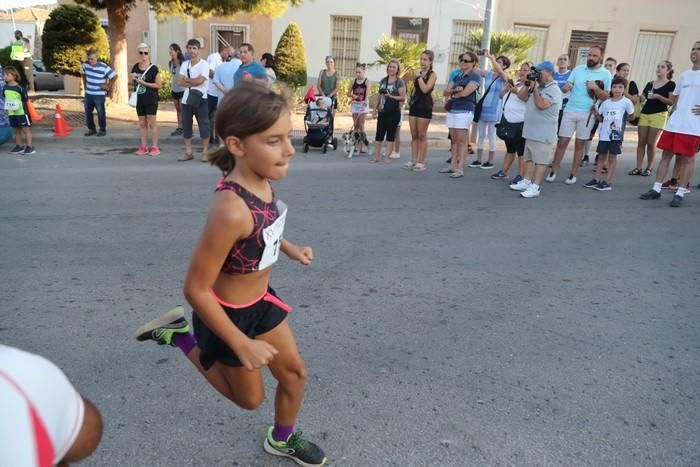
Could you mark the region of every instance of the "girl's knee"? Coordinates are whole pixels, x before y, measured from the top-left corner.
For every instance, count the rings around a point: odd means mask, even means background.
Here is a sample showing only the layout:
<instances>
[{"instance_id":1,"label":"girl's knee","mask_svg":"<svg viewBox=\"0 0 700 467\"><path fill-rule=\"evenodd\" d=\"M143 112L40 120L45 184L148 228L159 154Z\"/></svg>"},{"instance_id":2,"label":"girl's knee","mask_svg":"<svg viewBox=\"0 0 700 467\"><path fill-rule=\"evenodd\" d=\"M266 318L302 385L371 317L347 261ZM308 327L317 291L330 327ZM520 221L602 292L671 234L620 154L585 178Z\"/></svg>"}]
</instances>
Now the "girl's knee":
<instances>
[{"instance_id":1,"label":"girl's knee","mask_svg":"<svg viewBox=\"0 0 700 467\"><path fill-rule=\"evenodd\" d=\"M236 405L243 409L252 411L258 408L264 401L265 395L263 390L259 391L255 391L245 394L237 395L231 398Z\"/></svg>"},{"instance_id":2,"label":"girl's knee","mask_svg":"<svg viewBox=\"0 0 700 467\"><path fill-rule=\"evenodd\" d=\"M291 363L281 370L278 380L281 385L288 388L297 388L305 386L308 376L307 370L302 360L300 359Z\"/></svg>"}]
</instances>

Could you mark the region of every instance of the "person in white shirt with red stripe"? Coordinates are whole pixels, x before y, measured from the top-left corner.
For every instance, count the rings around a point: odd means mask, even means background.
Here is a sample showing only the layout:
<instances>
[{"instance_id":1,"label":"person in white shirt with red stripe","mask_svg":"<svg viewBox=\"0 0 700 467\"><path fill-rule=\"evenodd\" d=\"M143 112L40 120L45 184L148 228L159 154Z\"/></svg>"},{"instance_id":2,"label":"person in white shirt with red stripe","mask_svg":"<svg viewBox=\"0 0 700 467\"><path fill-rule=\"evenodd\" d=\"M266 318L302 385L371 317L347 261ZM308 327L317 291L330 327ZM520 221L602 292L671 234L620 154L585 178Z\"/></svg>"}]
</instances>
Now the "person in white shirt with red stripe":
<instances>
[{"instance_id":1,"label":"person in white shirt with red stripe","mask_svg":"<svg viewBox=\"0 0 700 467\"><path fill-rule=\"evenodd\" d=\"M659 199L663 180L667 174L671 159L675 153L678 157L676 163L680 165L680 184L670 204L671 207L680 207L687 189L687 185L694 174L696 165L695 156L700 150L700 39L692 45L690 57L693 67L683 73L677 81L671 98L674 110L670 117L658 142L657 147L663 151L661 160L658 165L656 180L652 188L647 192L640 195L640 199L647 200Z\"/></svg>"},{"instance_id":2,"label":"person in white shirt with red stripe","mask_svg":"<svg viewBox=\"0 0 700 467\"><path fill-rule=\"evenodd\" d=\"M47 359L0 343L0 466L17 467L48 467L56 465L63 467L86 458L94 452L102 436L102 418L97 408L79 394L61 370Z\"/></svg>"}]
</instances>

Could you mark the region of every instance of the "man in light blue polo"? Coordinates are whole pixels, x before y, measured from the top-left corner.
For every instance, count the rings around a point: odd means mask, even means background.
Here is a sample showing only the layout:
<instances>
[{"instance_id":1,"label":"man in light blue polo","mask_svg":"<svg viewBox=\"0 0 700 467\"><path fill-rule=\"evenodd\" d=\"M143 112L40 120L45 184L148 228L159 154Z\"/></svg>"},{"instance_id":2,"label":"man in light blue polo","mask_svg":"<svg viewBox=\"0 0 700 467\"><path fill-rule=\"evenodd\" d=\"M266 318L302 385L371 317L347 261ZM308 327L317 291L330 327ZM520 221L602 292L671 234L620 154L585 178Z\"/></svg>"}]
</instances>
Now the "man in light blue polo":
<instances>
[{"instance_id":1,"label":"man in light blue polo","mask_svg":"<svg viewBox=\"0 0 700 467\"><path fill-rule=\"evenodd\" d=\"M595 120L591 113L592 106L607 99L611 85L612 75L603 66L603 49L599 46L593 46L588 50L587 63L576 67L561 90L565 93L570 92L568 103L563 113L558 135L559 139L552 164L552 169L545 181L550 182L554 181L571 138L576 134L573 165L569 177L564 181L568 185L574 185L576 181L576 173L582 161L585 143L590 137ZM602 88L596 82L602 82Z\"/></svg>"},{"instance_id":2,"label":"man in light blue polo","mask_svg":"<svg viewBox=\"0 0 700 467\"><path fill-rule=\"evenodd\" d=\"M262 64L254 60L254 50L252 45L248 43L243 43L239 49L240 53L241 65L236 71L234 77L234 87L236 87L244 80L256 81L266 85L268 84L268 80L266 71Z\"/></svg>"},{"instance_id":3,"label":"man in light blue polo","mask_svg":"<svg viewBox=\"0 0 700 467\"><path fill-rule=\"evenodd\" d=\"M106 120L105 101L107 93L111 90L112 86L117 75L110 66L98 60L96 49L91 49L87 51L87 62L83 63L82 68L82 78L85 91L84 104L88 132L84 136L89 136L96 135L101 137L106 135ZM96 110L98 119L99 132L96 131L93 115L93 110Z\"/></svg>"},{"instance_id":4,"label":"man in light blue polo","mask_svg":"<svg viewBox=\"0 0 700 467\"><path fill-rule=\"evenodd\" d=\"M242 62L239 57L239 52L235 51L229 61L223 63L216 68L212 82L217 91L218 104L220 104L224 96L224 94L234 87L234 77Z\"/></svg>"}]
</instances>

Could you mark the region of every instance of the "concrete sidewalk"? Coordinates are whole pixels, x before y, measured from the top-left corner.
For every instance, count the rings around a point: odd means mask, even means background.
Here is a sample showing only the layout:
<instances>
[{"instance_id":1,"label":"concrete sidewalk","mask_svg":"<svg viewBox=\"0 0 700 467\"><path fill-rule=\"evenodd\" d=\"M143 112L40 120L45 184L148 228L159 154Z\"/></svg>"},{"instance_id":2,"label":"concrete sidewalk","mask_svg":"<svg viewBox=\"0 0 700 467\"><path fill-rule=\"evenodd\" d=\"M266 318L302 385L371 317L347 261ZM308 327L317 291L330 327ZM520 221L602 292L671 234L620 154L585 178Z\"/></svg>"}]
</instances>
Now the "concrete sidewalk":
<instances>
[{"instance_id":1,"label":"concrete sidewalk","mask_svg":"<svg viewBox=\"0 0 700 467\"><path fill-rule=\"evenodd\" d=\"M82 109L82 100L76 97L57 100L53 97L39 96L33 101L37 110L44 118L39 122L35 122L33 133L36 142L40 147L50 144L66 144L84 146L115 146L136 149L139 143L139 134L138 121L135 110L129 106L109 104L107 108L107 137L84 137L86 131L84 111ZM161 102L157 113L160 133L160 147L168 147L182 145L182 136L169 136L177 128L177 117L172 102ZM429 149L449 149L448 132L444 112L434 112L428 132ZM58 138L53 135L54 119L54 110L57 103L61 105L67 121L74 129L68 137ZM339 141L339 149L342 148L342 134L353 127L352 115L348 113L336 113L334 135ZM301 145L305 134L303 107L293 114L293 136L295 145ZM410 132L408 111L404 109L401 130L401 150L404 155L410 154L411 133ZM636 127L628 127L625 137L626 152L636 149L637 135ZM376 129L376 120L367 119L365 126L368 137L372 142ZM505 150L504 142L498 139L496 148L499 152ZM198 132L195 122L194 134L197 139Z\"/></svg>"}]
</instances>

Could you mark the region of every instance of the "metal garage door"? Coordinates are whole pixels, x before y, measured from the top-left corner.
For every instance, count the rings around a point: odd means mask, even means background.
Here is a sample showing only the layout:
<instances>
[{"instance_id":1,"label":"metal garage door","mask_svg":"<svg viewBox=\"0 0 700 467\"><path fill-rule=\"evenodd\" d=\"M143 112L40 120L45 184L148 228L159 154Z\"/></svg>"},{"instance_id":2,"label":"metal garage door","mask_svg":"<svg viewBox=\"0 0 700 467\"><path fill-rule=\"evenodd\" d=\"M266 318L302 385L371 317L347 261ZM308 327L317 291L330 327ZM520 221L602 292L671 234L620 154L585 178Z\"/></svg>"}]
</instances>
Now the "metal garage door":
<instances>
[{"instance_id":1,"label":"metal garage door","mask_svg":"<svg viewBox=\"0 0 700 467\"><path fill-rule=\"evenodd\" d=\"M655 79L656 66L660 60L668 60L675 33L666 32L640 31L638 37L634 55L631 64L631 73L630 77L640 86L649 81Z\"/></svg>"}]
</instances>

